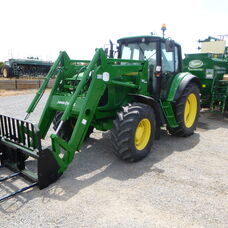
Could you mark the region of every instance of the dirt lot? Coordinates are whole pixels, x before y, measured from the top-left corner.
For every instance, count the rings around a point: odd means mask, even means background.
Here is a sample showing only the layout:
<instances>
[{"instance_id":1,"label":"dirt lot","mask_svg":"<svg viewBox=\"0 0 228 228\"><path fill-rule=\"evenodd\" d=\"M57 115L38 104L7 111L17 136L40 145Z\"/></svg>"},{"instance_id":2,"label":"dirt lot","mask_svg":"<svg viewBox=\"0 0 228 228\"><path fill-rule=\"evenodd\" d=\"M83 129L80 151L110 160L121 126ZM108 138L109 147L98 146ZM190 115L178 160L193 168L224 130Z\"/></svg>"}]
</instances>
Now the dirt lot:
<instances>
[{"instance_id":1,"label":"dirt lot","mask_svg":"<svg viewBox=\"0 0 228 228\"><path fill-rule=\"evenodd\" d=\"M49 187L41 191L37 188L17 196L0 204L0 227L126 227L206 227L228 227L228 120L220 115L201 113L199 126L195 134L187 138L179 138L168 135L163 129L161 139L155 143L149 156L142 161L132 164L125 163L117 159L112 153L110 145L110 133L95 132L83 147L80 153L76 154L75 158L69 168L60 179ZM0 97L0 112L22 118L24 115L24 111L32 98L32 94L18 96ZM20 179L1 183L0 196L15 189L15 185L20 186L25 185ZM41 104L37 112L31 116L31 121L37 121ZM7 174L7 170L2 169L0 176Z\"/></svg>"},{"instance_id":2,"label":"dirt lot","mask_svg":"<svg viewBox=\"0 0 228 228\"><path fill-rule=\"evenodd\" d=\"M27 94L34 93L38 90L33 89L27 90L4 90L0 89L0 97L3 96L13 96Z\"/></svg>"}]
</instances>

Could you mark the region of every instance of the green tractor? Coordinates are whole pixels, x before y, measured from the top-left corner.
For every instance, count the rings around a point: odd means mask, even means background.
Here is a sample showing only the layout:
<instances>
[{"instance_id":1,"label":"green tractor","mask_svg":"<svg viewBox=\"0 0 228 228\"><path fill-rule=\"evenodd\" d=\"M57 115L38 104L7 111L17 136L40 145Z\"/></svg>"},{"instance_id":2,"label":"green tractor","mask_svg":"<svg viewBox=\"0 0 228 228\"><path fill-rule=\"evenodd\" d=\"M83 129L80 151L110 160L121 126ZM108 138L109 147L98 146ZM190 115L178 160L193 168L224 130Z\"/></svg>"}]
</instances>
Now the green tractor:
<instances>
[{"instance_id":1,"label":"green tractor","mask_svg":"<svg viewBox=\"0 0 228 228\"><path fill-rule=\"evenodd\" d=\"M0 115L0 152L1 164L7 167L33 182L32 186L37 185L41 189L56 181L63 173L74 158L75 152L79 150L85 140L95 128L102 131L111 130L111 140L114 154L119 158L128 162L136 162L145 157L150 151L155 139L159 139L161 127L165 126L171 135L187 137L193 134L197 124L200 108L200 97L199 93L200 83L198 78L190 73L182 73L182 61L180 45L171 40L155 36L140 36L118 39L117 57L113 58L114 51L112 47L109 55L102 49L96 49L95 55L91 61L71 60L65 52L61 52L58 58L51 68L39 90L27 110L25 120L21 120L11 117ZM28 121L29 114L33 112L51 78L55 78L55 82L39 120L38 126ZM55 133L51 135L52 147L42 147L41 140L45 138L53 122ZM27 168L26 163L29 156L38 161L36 174Z\"/></svg>"},{"instance_id":2,"label":"green tractor","mask_svg":"<svg viewBox=\"0 0 228 228\"><path fill-rule=\"evenodd\" d=\"M226 47L226 42L223 40L209 36L207 39L198 41L202 44L201 53L187 54L186 53L185 58L183 61L184 70L191 73L195 75L199 78L202 85L200 89L201 95L201 107L207 109L208 109L212 112L216 112L223 113L228 111L228 47Z\"/></svg>"}]
</instances>

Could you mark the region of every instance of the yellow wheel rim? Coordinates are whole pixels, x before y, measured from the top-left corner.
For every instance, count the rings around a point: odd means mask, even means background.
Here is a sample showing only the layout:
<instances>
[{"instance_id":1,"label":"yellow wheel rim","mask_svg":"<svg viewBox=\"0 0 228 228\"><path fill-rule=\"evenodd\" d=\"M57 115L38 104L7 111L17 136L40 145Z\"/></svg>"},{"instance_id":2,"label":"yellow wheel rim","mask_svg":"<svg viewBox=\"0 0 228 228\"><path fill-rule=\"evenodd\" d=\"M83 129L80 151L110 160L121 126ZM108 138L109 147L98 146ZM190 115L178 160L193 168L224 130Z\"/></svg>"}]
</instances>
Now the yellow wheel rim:
<instances>
[{"instance_id":1,"label":"yellow wheel rim","mask_svg":"<svg viewBox=\"0 0 228 228\"><path fill-rule=\"evenodd\" d=\"M185 126L188 128L192 127L193 123L194 124L196 117L198 104L197 103L197 99L195 95L195 94L192 93L188 95L185 106L184 114L184 118Z\"/></svg>"},{"instance_id":2,"label":"yellow wheel rim","mask_svg":"<svg viewBox=\"0 0 228 228\"><path fill-rule=\"evenodd\" d=\"M134 141L135 141L135 146L137 150L143 150L147 145L150 139L151 133L151 124L149 120L150 119L143 118L139 123L136 129Z\"/></svg>"}]
</instances>

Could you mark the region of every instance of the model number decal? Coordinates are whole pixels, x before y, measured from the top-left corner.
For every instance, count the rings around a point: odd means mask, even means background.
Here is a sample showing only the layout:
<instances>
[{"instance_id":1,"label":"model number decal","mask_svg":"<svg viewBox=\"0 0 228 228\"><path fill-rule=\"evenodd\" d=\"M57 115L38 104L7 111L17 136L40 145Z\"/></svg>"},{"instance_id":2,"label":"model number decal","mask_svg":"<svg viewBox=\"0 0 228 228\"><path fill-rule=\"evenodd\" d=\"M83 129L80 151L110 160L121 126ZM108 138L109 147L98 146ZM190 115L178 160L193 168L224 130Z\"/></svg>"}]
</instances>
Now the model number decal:
<instances>
[{"instance_id":1,"label":"model number decal","mask_svg":"<svg viewBox=\"0 0 228 228\"><path fill-rule=\"evenodd\" d=\"M58 101L57 104L68 105L69 105L69 102L67 101Z\"/></svg>"}]
</instances>

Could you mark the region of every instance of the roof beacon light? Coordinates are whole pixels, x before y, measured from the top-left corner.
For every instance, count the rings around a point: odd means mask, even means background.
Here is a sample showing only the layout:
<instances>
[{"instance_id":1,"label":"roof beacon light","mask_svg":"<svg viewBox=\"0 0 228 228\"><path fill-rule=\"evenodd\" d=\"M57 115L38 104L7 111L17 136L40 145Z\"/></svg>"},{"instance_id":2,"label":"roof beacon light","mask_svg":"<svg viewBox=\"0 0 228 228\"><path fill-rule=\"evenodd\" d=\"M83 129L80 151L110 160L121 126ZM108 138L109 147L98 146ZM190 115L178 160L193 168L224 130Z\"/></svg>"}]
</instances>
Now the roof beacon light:
<instances>
[{"instance_id":1,"label":"roof beacon light","mask_svg":"<svg viewBox=\"0 0 228 228\"><path fill-rule=\"evenodd\" d=\"M161 29L163 33L163 37L164 39L166 28L166 24L162 24L162 25Z\"/></svg>"}]
</instances>

